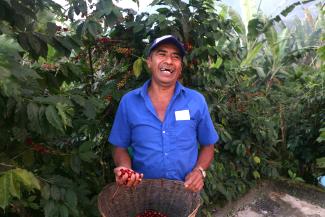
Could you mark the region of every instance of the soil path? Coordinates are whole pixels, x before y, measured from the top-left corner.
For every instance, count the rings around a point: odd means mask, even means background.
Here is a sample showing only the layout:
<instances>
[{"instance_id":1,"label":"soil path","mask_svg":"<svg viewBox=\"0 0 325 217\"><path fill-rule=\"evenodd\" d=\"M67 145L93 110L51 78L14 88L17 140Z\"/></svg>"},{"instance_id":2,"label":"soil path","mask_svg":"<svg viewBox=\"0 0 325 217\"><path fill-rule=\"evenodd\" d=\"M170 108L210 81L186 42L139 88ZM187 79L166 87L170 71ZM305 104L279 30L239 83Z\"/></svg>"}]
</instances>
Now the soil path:
<instances>
[{"instance_id":1,"label":"soil path","mask_svg":"<svg viewBox=\"0 0 325 217\"><path fill-rule=\"evenodd\" d=\"M269 181L265 181L249 192L238 200L237 201L228 203L225 207L217 209L214 213L213 217L325 217L325 189L303 184L299 184L286 181L279 181L273 182Z\"/></svg>"}]
</instances>

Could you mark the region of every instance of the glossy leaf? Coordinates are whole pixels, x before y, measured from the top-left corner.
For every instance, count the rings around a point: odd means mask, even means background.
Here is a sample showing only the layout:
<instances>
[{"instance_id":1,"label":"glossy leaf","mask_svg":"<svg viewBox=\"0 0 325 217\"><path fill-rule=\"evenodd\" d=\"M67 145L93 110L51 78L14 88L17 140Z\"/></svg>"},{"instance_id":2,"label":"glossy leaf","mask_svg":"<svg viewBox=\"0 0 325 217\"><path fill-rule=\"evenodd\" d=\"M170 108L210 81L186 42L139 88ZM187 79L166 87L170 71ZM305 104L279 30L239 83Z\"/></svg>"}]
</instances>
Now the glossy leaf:
<instances>
[{"instance_id":1,"label":"glossy leaf","mask_svg":"<svg viewBox=\"0 0 325 217\"><path fill-rule=\"evenodd\" d=\"M133 71L134 75L138 78L141 74L142 70L142 66L143 62L142 58L138 58L133 64Z\"/></svg>"},{"instance_id":2,"label":"glossy leaf","mask_svg":"<svg viewBox=\"0 0 325 217\"><path fill-rule=\"evenodd\" d=\"M66 192L65 196L65 200L68 204L71 209L72 209L77 206L77 196L75 192L70 189L69 188Z\"/></svg>"},{"instance_id":3,"label":"glossy leaf","mask_svg":"<svg viewBox=\"0 0 325 217\"><path fill-rule=\"evenodd\" d=\"M3 210L4 209L9 205L10 196L9 187L9 178L7 174L0 176L0 206Z\"/></svg>"},{"instance_id":4,"label":"glossy leaf","mask_svg":"<svg viewBox=\"0 0 325 217\"><path fill-rule=\"evenodd\" d=\"M34 175L34 174L24 169L16 168L18 169L14 169L13 172L14 176L18 178L25 187L27 187L28 190L32 190L35 189L40 190L40 185L39 181Z\"/></svg>"},{"instance_id":5,"label":"glossy leaf","mask_svg":"<svg viewBox=\"0 0 325 217\"><path fill-rule=\"evenodd\" d=\"M38 132L41 132L41 128L40 126L38 114L39 114L39 108L36 103L30 102L27 106L27 112L28 118L30 121L32 125L32 129L35 129L37 133Z\"/></svg>"},{"instance_id":6,"label":"glossy leaf","mask_svg":"<svg viewBox=\"0 0 325 217\"><path fill-rule=\"evenodd\" d=\"M47 200L44 207L44 211L45 217L50 217L57 216L58 214L58 207L55 203L54 201L50 200L48 202Z\"/></svg>"},{"instance_id":7,"label":"glossy leaf","mask_svg":"<svg viewBox=\"0 0 325 217\"><path fill-rule=\"evenodd\" d=\"M17 198L20 199L21 197L21 195L20 184L15 175L12 171L8 171L6 175L8 176L9 182L9 191L12 196Z\"/></svg>"},{"instance_id":8,"label":"glossy leaf","mask_svg":"<svg viewBox=\"0 0 325 217\"><path fill-rule=\"evenodd\" d=\"M61 204L59 207L59 209L60 217L69 217L69 213L68 209L65 205Z\"/></svg>"},{"instance_id":9,"label":"glossy leaf","mask_svg":"<svg viewBox=\"0 0 325 217\"><path fill-rule=\"evenodd\" d=\"M50 105L46 107L46 112L45 110L46 117L48 121L51 125L57 129L62 132L64 132L63 126L61 120L61 118L59 116L57 111L54 106Z\"/></svg>"},{"instance_id":10,"label":"glossy leaf","mask_svg":"<svg viewBox=\"0 0 325 217\"><path fill-rule=\"evenodd\" d=\"M58 112L58 113L61 118L64 128L66 129L67 126L72 127L72 122L70 116L72 115L73 111L73 110L69 105L60 103L58 103L56 104L56 108Z\"/></svg>"},{"instance_id":11,"label":"glossy leaf","mask_svg":"<svg viewBox=\"0 0 325 217\"><path fill-rule=\"evenodd\" d=\"M57 201L59 201L61 197L60 190L58 187L59 186L53 185L52 185L50 189L50 194L51 198Z\"/></svg>"},{"instance_id":12,"label":"glossy leaf","mask_svg":"<svg viewBox=\"0 0 325 217\"><path fill-rule=\"evenodd\" d=\"M256 57L260 51L262 49L263 45L262 43L257 43L252 50L248 50L250 51L248 52L246 58L241 62L240 67L245 67L251 65L252 62Z\"/></svg>"}]
</instances>

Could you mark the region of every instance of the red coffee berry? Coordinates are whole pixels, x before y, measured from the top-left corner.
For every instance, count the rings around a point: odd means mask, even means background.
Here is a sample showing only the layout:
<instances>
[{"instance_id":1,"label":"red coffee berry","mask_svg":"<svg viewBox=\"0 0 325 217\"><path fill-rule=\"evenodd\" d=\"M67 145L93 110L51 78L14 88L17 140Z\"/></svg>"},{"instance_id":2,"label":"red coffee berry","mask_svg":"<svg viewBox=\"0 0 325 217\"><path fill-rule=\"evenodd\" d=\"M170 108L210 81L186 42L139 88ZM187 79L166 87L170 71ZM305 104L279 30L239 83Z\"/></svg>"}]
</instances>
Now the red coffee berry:
<instances>
[{"instance_id":1,"label":"red coffee berry","mask_svg":"<svg viewBox=\"0 0 325 217\"><path fill-rule=\"evenodd\" d=\"M120 170L121 174L120 174L119 178L121 178L126 174L128 175L127 180L122 184L125 184L126 185L128 181L130 181L133 174L137 174L132 170L128 169L125 169L121 168Z\"/></svg>"},{"instance_id":2,"label":"red coffee berry","mask_svg":"<svg viewBox=\"0 0 325 217\"><path fill-rule=\"evenodd\" d=\"M25 142L29 145L32 145L33 143L33 142L32 138L26 138Z\"/></svg>"},{"instance_id":3,"label":"red coffee berry","mask_svg":"<svg viewBox=\"0 0 325 217\"><path fill-rule=\"evenodd\" d=\"M168 217L168 216L160 212L153 210L146 210L142 213L135 216L138 217Z\"/></svg>"}]
</instances>

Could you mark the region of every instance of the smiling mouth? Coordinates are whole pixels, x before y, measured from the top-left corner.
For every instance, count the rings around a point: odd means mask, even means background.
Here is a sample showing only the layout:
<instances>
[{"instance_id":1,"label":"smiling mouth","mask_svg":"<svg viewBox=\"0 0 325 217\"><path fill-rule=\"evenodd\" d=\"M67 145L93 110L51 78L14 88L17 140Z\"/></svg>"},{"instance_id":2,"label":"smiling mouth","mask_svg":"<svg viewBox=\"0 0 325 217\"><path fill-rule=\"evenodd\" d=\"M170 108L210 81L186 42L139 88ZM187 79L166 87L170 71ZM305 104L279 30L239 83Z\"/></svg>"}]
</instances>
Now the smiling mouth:
<instances>
[{"instance_id":1,"label":"smiling mouth","mask_svg":"<svg viewBox=\"0 0 325 217\"><path fill-rule=\"evenodd\" d=\"M160 68L160 71L164 73L168 73L171 74L175 71L174 70L167 68Z\"/></svg>"}]
</instances>

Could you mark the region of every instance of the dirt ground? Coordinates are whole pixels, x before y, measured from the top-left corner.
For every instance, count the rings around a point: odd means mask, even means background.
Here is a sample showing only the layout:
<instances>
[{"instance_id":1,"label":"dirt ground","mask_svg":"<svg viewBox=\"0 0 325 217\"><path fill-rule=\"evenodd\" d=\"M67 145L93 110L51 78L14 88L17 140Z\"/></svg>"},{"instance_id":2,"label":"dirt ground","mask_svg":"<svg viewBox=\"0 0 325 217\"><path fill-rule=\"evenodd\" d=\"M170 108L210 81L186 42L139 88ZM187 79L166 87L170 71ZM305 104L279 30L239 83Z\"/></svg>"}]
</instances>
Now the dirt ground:
<instances>
[{"instance_id":1,"label":"dirt ground","mask_svg":"<svg viewBox=\"0 0 325 217\"><path fill-rule=\"evenodd\" d=\"M310 185L293 183L286 181L265 181L250 191L240 199L234 202L231 202L222 208L216 209L213 216L216 217L325 217L325 188L318 188Z\"/></svg>"}]
</instances>

